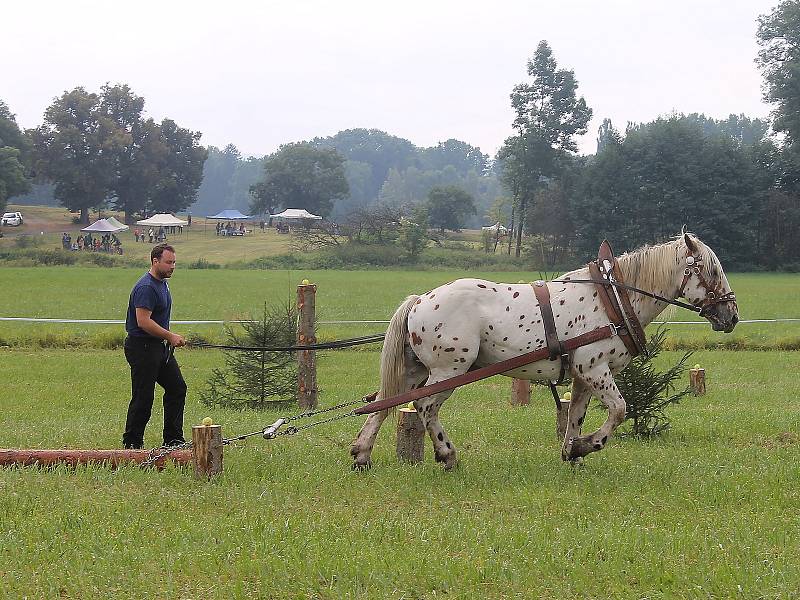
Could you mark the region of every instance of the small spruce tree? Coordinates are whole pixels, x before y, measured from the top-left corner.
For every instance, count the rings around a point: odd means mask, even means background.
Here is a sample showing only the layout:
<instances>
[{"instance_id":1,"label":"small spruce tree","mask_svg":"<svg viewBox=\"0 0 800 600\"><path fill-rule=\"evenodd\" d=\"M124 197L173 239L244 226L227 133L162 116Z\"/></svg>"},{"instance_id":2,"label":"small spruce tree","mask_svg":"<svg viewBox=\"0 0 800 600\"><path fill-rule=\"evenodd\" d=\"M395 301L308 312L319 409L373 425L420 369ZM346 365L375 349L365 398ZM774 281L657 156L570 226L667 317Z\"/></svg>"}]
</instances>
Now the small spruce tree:
<instances>
[{"instance_id":1,"label":"small spruce tree","mask_svg":"<svg viewBox=\"0 0 800 600\"><path fill-rule=\"evenodd\" d=\"M297 365L295 352L280 352L224 350L226 369L214 369L205 389L200 394L200 400L205 406L237 409L253 409L260 410L296 401ZM296 310L290 306L270 306L265 303L260 316L241 323L239 327L225 325L228 346L277 347L294 345L296 332Z\"/></svg>"},{"instance_id":2,"label":"small spruce tree","mask_svg":"<svg viewBox=\"0 0 800 600\"><path fill-rule=\"evenodd\" d=\"M664 371L658 371L652 361L662 352L667 329L660 326L647 342L649 356L641 355L633 359L623 372L615 377L615 381L627 404L626 420L631 422L630 434L637 437L652 437L669 429L671 423L665 411L670 405L679 403L680 399L690 393L688 386L681 391L675 391L677 382L683 375L686 370L686 363L692 353L687 351L676 364Z\"/></svg>"}]
</instances>

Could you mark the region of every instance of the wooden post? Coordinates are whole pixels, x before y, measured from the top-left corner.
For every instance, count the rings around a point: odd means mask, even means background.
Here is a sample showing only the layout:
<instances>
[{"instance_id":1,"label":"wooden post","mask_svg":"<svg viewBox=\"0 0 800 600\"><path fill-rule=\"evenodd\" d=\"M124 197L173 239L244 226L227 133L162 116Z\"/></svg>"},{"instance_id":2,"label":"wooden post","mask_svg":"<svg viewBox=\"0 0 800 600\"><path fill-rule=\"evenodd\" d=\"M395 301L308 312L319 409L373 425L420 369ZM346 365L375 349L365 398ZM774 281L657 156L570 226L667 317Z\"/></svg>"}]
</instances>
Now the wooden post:
<instances>
[{"instance_id":1,"label":"wooden post","mask_svg":"<svg viewBox=\"0 0 800 600\"><path fill-rule=\"evenodd\" d=\"M192 427L192 450L194 462L194 474L197 479L209 479L223 471L223 448L221 426L217 425L200 425Z\"/></svg>"},{"instance_id":2,"label":"wooden post","mask_svg":"<svg viewBox=\"0 0 800 600\"><path fill-rule=\"evenodd\" d=\"M571 401L562 399L559 402L559 408L557 411L556 431L559 442L563 442L565 437L568 420L568 413Z\"/></svg>"},{"instance_id":3,"label":"wooden post","mask_svg":"<svg viewBox=\"0 0 800 600\"><path fill-rule=\"evenodd\" d=\"M513 378L512 381L512 385L511 406L526 406L530 404L531 390L531 382L527 380Z\"/></svg>"},{"instance_id":4,"label":"wooden post","mask_svg":"<svg viewBox=\"0 0 800 600\"><path fill-rule=\"evenodd\" d=\"M705 374L705 368L694 368L689 370L689 381L691 390L695 396L705 395L706 391Z\"/></svg>"},{"instance_id":5,"label":"wooden post","mask_svg":"<svg viewBox=\"0 0 800 600\"><path fill-rule=\"evenodd\" d=\"M396 452L399 460L414 463L418 463L423 461L424 453L424 443L425 429L419 416L416 410L409 408L402 408L398 410L396 445Z\"/></svg>"},{"instance_id":6,"label":"wooden post","mask_svg":"<svg viewBox=\"0 0 800 600\"><path fill-rule=\"evenodd\" d=\"M315 303L316 285L310 284L304 279L302 284L297 287L297 310L299 314L297 336L297 345L315 344L317 340L315 334ZM298 402L300 410L307 410L316 408L318 403L317 392L316 364L315 351L311 350L298 351Z\"/></svg>"}]
</instances>

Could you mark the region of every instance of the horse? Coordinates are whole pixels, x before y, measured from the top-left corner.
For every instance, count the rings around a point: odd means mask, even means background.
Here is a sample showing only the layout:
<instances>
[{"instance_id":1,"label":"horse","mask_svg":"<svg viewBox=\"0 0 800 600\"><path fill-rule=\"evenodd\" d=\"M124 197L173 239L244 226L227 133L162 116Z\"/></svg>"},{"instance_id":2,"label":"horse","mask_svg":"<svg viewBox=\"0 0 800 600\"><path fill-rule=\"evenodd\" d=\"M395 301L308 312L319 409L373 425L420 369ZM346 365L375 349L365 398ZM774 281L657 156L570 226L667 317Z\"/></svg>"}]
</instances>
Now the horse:
<instances>
[{"instance_id":1,"label":"horse","mask_svg":"<svg viewBox=\"0 0 800 600\"><path fill-rule=\"evenodd\" d=\"M387 329L380 364L381 383L376 399L387 399L420 386L431 384L547 346L542 310L530 284L507 284L465 277L448 283L421 295L411 295L397 308ZM665 243L645 246L617 258L625 285L656 294L660 299L635 292L630 305L644 328L678 297L688 300L717 331L731 332L738 321L738 305L716 254L695 235L685 232ZM575 461L602 449L626 415L626 404L613 378L629 364L635 353L621 335L613 335L568 352L568 370L572 383L567 426L561 449L562 461ZM602 288L589 282L591 264L545 284L549 295L557 336L566 339L609 325L609 317L601 300ZM413 401L432 442L436 461L450 471L456 464L456 449L439 421L438 412L452 389ZM371 467L371 454L378 431L388 414L388 408L369 415L350 449L354 470ZM502 373L506 376L530 381L555 382L562 367L562 361L548 358ZM597 398L607 409L607 420L594 432L581 436L581 428L591 395Z\"/></svg>"}]
</instances>

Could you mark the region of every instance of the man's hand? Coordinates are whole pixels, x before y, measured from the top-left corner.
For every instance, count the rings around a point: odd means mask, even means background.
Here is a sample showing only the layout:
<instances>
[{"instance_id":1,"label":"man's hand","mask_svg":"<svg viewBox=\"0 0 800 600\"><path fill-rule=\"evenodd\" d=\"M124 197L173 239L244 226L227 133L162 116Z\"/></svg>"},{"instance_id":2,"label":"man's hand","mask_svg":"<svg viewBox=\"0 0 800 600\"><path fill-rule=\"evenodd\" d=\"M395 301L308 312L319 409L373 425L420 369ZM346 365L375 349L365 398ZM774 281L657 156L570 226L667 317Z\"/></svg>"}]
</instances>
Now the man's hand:
<instances>
[{"instance_id":1,"label":"man's hand","mask_svg":"<svg viewBox=\"0 0 800 600\"><path fill-rule=\"evenodd\" d=\"M174 333L170 333L169 337L167 340L170 345L174 347L181 347L186 345L186 341L183 336Z\"/></svg>"}]
</instances>

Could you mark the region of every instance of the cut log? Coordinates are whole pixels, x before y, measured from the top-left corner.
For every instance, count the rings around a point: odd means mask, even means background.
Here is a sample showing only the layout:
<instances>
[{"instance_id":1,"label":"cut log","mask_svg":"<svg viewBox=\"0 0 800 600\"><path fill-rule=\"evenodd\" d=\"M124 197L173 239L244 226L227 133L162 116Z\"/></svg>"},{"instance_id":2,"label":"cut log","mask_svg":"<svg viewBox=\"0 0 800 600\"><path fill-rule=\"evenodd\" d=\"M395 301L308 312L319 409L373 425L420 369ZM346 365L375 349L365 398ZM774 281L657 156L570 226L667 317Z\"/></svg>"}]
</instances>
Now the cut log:
<instances>
[{"instance_id":1,"label":"cut log","mask_svg":"<svg viewBox=\"0 0 800 600\"><path fill-rule=\"evenodd\" d=\"M223 443L221 425L200 425L192 427L192 449L194 461L194 469L195 477L199 479L209 479L223 471Z\"/></svg>"},{"instance_id":2,"label":"cut log","mask_svg":"<svg viewBox=\"0 0 800 600\"><path fill-rule=\"evenodd\" d=\"M556 431L559 442L564 442L568 420L568 413L570 405L570 400L559 400L559 409L557 410Z\"/></svg>"},{"instance_id":3,"label":"cut log","mask_svg":"<svg viewBox=\"0 0 800 600\"><path fill-rule=\"evenodd\" d=\"M689 373L690 387L694 395L697 396L704 395L706 392L705 373L705 369L702 368L698 369L690 369Z\"/></svg>"},{"instance_id":4,"label":"cut log","mask_svg":"<svg viewBox=\"0 0 800 600\"><path fill-rule=\"evenodd\" d=\"M0 466L29 466L33 465L45 467L63 464L70 466L90 464L104 464L113 468L127 464L141 464L147 462L151 455L151 450L117 449L101 449L89 450L67 449L0 449ZM193 460L192 451L183 449L174 451L155 461L152 466L159 470L163 469L168 461L180 465L190 464Z\"/></svg>"},{"instance_id":5,"label":"cut log","mask_svg":"<svg viewBox=\"0 0 800 600\"><path fill-rule=\"evenodd\" d=\"M396 450L398 460L414 463L422 462L424 457L424 447L425 429L421 419L416 410L408 408L402 408L397 411L398 416L397 423Z\"/></svg>"},{"instance_id":6,"label":"cut log","mask_svg":"<svg viewBox=\"0 0 800 600\"><path fill-rule=\"evenodd\" d=\"M531 390L531 382L527 380L513 378L512 383L511 406L526 406L530 404Z\"/></svg>"}]
</instances>

